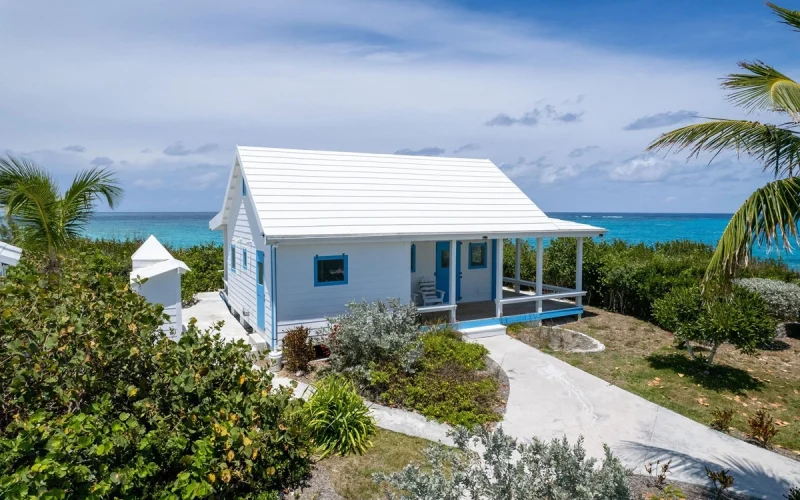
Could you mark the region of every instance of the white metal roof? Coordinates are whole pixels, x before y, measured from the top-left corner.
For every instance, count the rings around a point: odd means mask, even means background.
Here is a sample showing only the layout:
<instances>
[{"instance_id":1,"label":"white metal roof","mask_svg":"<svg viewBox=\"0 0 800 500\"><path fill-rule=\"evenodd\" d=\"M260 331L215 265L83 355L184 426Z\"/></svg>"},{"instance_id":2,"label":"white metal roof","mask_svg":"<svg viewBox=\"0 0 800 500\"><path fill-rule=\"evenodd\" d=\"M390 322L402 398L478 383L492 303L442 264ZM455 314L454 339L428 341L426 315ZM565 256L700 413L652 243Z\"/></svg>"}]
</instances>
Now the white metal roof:
<instances>
[{"instance_id":1,"label":"white metal roof","mask_svg":"<svg viewBox=\"0 0 800 500\"><path fill-rule=\"evenodd\" d=\"M171 271L178 270L181 275L190 270L186 264L182 261L173 258L134 270L130 275L130 281L132 282L137 279L144 279L153 277Z\"/></svg>"},{"instance_id":2,"label":"white metal roof","mask_svg":"<svg viewBox=\"0 0 800 500\"><path fill-rule=\"evenodd\" d=\"M403 238L408 240L473 237L594 236L604 233L604 229L578 223L549 218L490 160L278 149L239 146L236 162L228 182L228 190L222 211L209 224L214 230L227 219L240 176L244 175L250 196L259 215L261 228L269 241L347 238Z\"/></svg>"},{"instance_id":3,"label":"white metal roof","mask_svg":"<svg viewBox=\"0 0 800 500\"><path fill-rule=\"evenodd\" d=\"M132 261L161 261L174 258L165 247L158 241L154 235L150 235L147 240L143 243L131 257Z\"/></svg>"},{"instance_id":4,"label":"white metal roof","mask_svg":"<svg viewBox=\"0 0 800 500\"><path fill-rule=\"evenodd\" d=\"M21 257L22 253L22 249L7 243L0 241L0 264L7 265L17 265Z\"/></svg>"}]
</instances>

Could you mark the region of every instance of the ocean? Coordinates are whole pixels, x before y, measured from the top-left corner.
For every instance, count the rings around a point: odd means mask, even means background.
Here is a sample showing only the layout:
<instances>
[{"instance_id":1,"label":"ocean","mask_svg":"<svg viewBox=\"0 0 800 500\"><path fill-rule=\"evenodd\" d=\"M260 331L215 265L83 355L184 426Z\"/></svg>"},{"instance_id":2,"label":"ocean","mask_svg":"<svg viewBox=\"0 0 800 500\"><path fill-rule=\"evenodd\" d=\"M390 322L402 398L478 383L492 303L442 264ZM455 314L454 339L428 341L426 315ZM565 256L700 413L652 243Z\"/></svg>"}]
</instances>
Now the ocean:
<instances>
[{"instance_id":1,"label":"ocean","mask_svg":"<svg viewBox=\"0 0 800 500\"><path fill-rule=\"evenodd\" d=\"M629 242L650 244L680 239L687 239L715 245L732 214L658 214L636 213L569 213L549 212L552 217L595 225L608 229L606 239L619 239ZM143 239L153 233L161 242L173 247L186 247L209 243L222 244L221 232L208 230L208 222L216 214L211 212L167 213L127 212L99 212L87 228L87 237L116 239L137 238ZM783 252L779 256L774 250L768 253L765 249L758 249L755 255L763 257L783 258L791 268L800 269L800 256L797 252L790 254Z\"/></svg>"}]
</instances>

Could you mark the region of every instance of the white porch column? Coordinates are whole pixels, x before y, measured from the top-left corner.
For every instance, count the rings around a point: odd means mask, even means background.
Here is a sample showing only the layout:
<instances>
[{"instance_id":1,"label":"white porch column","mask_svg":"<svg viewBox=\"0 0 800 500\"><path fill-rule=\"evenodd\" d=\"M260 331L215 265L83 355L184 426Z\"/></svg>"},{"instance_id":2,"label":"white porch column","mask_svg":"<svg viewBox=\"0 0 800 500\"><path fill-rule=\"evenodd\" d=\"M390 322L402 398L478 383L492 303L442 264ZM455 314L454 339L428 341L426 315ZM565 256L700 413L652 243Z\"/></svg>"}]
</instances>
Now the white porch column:
<instances>
[{"instance_id":1,"label":"white porch column","mask_svg":"<svg viewBox=\"0 0 800 500\"><path fill-rule=\"evenodd\" d=\"M457 274L459 271L457 267L458 258L457 254L458 250L458 244L457 240L451 240L450 245L449 280L449 304L455 307L457 298ZM450 311L450 323L456 323L456 311L454 307Z\"/></svg>"},{"instance_id":2,"label":"white porch column","mask_svg":"<svg viewBox=\"0 0 800 500\"><path fill-rule=\"evenodd\" d=\"M543 291L543 238L537 238L536 243L537 243L536 252L536 295L541 298ZM543 311L543 303L540 299L537 303L537 312L540 313Z\"/></svg>"},{"instance_id":3,"label":"white porch column","mask_svg":"<svg viewBox=\"0 0 800 500\"><path fill-rule=\"evenodd\" d=\"M515 279L518 281L515 284L515 292L518 293L520 292L520 286L519 281L521 278L521 266L520 262L521 256L521 241L518 237L515 240L516 247L515 264Z\"/></svg>"},{"instance_id":4,"label":"white porch column","mask_svg":"<svg viewBox=\"0 0 800 500\"><path fill-rule=\"evenodd\" d=\"M576 291L583 291L582 286L583 249L583 238L578 236L576 247L576 286L575 284ZM577 295L576 300L576 306L582 306L582 297Z\"/></svg>"},{"instance_id":5,"label":"white porch column","mask_svg":"<svg viewBox=\"0 0 800 500\"><path fill-rule=\"evenodd\" d=\"M503 297L503 241L502 237L497 239L496 249L497 255L495 259L496 269L495 268L496 278L496 287L495 291L496 303L496 317L502 317L502 305L501 301Z\"/></svg>"}]
</instances>

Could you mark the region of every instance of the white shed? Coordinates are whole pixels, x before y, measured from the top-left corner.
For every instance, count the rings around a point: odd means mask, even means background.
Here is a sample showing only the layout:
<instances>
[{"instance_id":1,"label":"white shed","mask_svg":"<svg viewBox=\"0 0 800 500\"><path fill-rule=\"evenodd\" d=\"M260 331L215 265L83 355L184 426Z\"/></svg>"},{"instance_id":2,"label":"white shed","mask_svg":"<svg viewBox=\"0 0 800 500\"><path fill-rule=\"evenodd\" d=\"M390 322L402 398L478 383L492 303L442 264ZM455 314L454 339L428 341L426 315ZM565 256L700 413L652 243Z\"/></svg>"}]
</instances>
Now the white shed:
<instances>
[{"instance_id":1,"label":"white shed","mask_svg":"<svg viewBox=\"0 0 800 500\"><path fill-rule=\"evenodd\" d=\"M13 266L17 264L21 258L22 252L20 248L1 241L0 242L0 276L5 275L5 268L8 266Z\"/></svg>"},{"instance_id":2,"label":"white shed","mask_svg":"<svg viewBox=\"0 0 800 500\"><path fill-rule=\"evenodd\" d=\"M170 320L162 326L162 330L169 334L171 329L175 331L174 338L179 338L182 331L181 275L189 270L188 266L183 262L174 258L152 234L139 249L132 256L133 269L130 278L133 289L152 303L163 305L165 313L169 315ZM140 284L140 280L147 280Z\"/></svg>"}]
</instances>

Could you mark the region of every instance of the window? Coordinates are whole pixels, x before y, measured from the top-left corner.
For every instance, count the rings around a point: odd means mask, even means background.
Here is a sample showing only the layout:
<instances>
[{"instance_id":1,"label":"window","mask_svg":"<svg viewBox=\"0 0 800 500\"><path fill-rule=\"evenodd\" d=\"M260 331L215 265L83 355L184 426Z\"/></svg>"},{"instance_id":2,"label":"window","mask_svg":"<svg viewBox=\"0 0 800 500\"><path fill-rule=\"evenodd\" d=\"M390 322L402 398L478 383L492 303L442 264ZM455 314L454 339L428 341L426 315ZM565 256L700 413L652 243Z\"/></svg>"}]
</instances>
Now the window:
<instances>
[{"instance_id":1,"label":"window","mask_svg":"<svg viewBox=\"0 0 800 500\"><path fill-rule=\"evenodd\" d=\"M246 184L244 178L242 180L242 195L245 196L247 195L247 191Z\"/></svg>"},{"instance_id":2,"label":"window","mask_svg":"<svg viewBox=\"0 0 800 500\"><path fill-rule=\"evenodd\" d=\"M314 263L314 286L321 286L342 285L347 284L348 278L348 256L343 254L334 256L315 256Z\"/></svg>"},{"instance_id":3,"label":"window","mask_svg":"<svg viewBox=\"0 0 800 500\"><path fill-rule=\"evenodd\" d=\"M235 271L235 257L236 253L235 249L235 245L232 244L230 248L230 269L231 271Z\"/></svg>"},{"instance_id":4,"label":"window","mask_svg":"<svg viewBox=\"0 0 800 500\"><path fill-rule=\"evenodd\" d=\"M263 286L264 284L264 263L261 261L257 261L257 284Z\"/></svg>"},{"instance_id":5,"label":"window","mask_svg":"<svg viewBox=\"0 0 800 500\"><path fill-rule=\"evenodd\" d=\"M244 249L242 251L242 267L245 271L247 268L247 251L248 250Z\"/></svg>"},{"instance_id":6,"label":"window","mask_svg":"<svg viewBox=\"0 0 800 500\"><path fill-rule=\"evenodd\" d=\"M412 243L411 248L411 271L412 273L416 272L416 245Z\"/></svg>"},{"instance_id":7,"label":"window","mask_svg":"<svg viewBox=\"0 0 800 500\"><path fill-rule=\"evenodd\" d=\"M468 248L469 252L469 269L487 268L487 243L483 242L484 243L470 243Z\"/></svg>"}]
</instances>

